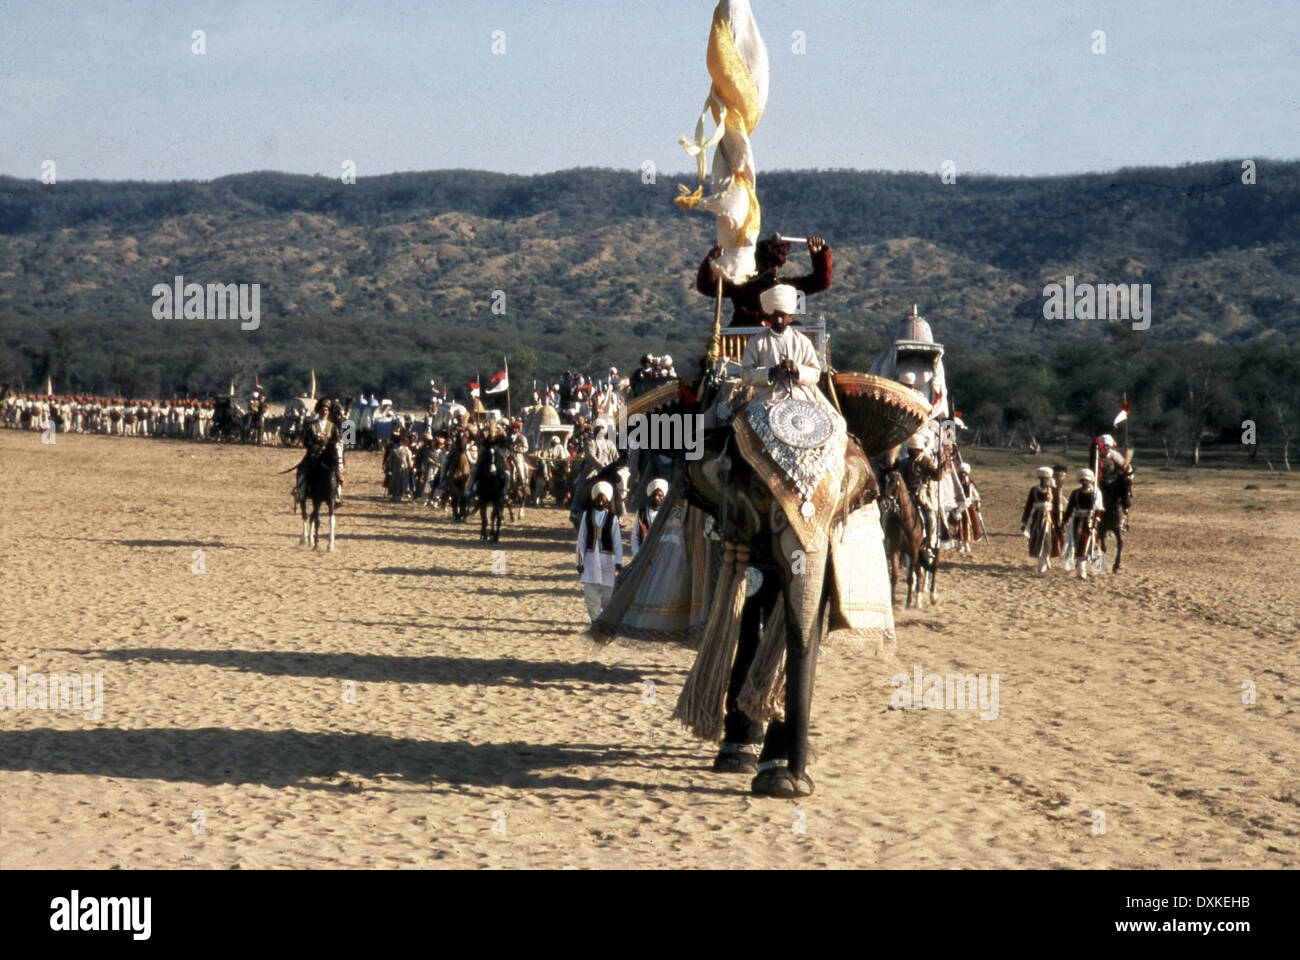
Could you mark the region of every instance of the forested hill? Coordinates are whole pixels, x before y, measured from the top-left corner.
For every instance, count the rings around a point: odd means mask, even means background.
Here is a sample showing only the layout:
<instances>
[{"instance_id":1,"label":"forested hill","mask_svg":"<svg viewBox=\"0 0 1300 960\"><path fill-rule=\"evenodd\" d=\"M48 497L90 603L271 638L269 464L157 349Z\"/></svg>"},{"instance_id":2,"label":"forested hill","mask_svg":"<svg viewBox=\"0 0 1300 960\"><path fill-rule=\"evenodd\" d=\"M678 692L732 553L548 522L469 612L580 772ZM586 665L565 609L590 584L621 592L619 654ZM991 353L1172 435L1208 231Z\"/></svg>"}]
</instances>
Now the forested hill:
<instances>
[{"instance_id":1,"label":"forested hill","mask_svg":"<svg viewBox=\"0 0 1300 960\"><path fill-rule=\"evenodd\" d=\"M519 387L568 367L630 366L646 350L694 353L711 323L710 303L692 289L695 267L713 240L709 219L674 208L676 177L646 183L640 172L579 169L528 178L472 171L442 171L340 180L265 172L180 183L41 182L0 177L0 382L57 380L56 387L149 393L204 392L256 373L279 396L299 390L312 366L335 393L373 388L413 402L433 377L458 384L508 355ZM759 178L765 232L826 236L836 254L835 284L809 304L830 322L838 365L850 367L889 338L899 317L917 303L951 351L1053 353L1065 342L1106 339L1102 320L1043 320L1043 286L1073 276L1079 282L1151 284L1152 313L1143 342L1294 343L1300 331L1300 163L1258 161L1255 184L1243 184L1241 160L1172 168L1046 178L969 177L846 171L773 172ZM190 283L260 283L261 324L251 332L228 320L155 320L151 288L180 274Z\"/></svg>"}]
</instances>

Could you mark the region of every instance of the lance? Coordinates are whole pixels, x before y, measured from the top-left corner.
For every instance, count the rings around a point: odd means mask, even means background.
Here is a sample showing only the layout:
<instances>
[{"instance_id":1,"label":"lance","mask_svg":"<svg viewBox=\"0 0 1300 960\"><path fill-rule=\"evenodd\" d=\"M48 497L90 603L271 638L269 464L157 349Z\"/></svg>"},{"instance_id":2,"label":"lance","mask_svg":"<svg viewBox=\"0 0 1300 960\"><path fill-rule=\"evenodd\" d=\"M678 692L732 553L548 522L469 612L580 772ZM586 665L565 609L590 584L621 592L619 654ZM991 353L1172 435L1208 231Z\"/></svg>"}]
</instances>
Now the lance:
<instances>
[{"instance_id":1,"label":"lance","mask_svg":"<svg viewBox=\"0 0 1300 960\"><path fill-rule=\"evenodd\" d=\"M1126 416L1123 423L1124 431L1124 445L1126 452L1129 448L1129 432L1128 427L1129 417ZM1127 402L1126 391L1123 395L1122 403L1122 407L1126 412L1128 408Z\"/></svg>"}]
</instances>

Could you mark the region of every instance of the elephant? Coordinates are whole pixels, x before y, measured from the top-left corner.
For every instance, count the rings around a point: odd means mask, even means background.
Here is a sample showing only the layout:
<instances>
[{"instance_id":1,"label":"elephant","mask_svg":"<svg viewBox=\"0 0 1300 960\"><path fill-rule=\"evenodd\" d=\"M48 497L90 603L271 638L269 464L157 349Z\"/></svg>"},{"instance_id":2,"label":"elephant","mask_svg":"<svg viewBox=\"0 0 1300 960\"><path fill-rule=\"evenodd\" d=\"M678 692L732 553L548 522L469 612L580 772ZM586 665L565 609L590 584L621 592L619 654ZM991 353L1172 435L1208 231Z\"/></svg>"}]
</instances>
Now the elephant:
<instances>
[{"instance_id":1,"label":"elephant","mask_svg":"<svg viewBox=\"0 0 1300 960\"><path fill-rule=\"evenodd\" d=\"M711 515L728 548L728 561L756 568L764 575L760 588L743 603L738 642L727 688L722 742L712 769L725 773L754 773L750 791L758 795L789 798L811 795L815 787L808 771L810 714L818 652L828 627L833 578L829 544L824 541L820 549L806 549L765 480L740 454L732 427L725 426L706 432L703 456L696 460L682 459L676 475L684 478L687 502ZM768 621L779 603L783 604L786 663L784 719L772 719L766 727L745 714L737 702L760 644L760 621ZM831 517L842 517L877 498L878 486L868 459L851 435L846 442L844 481L831 509ZM724 597L714 595L714 604L728 602Z\"/></svg>"}]
</instances>

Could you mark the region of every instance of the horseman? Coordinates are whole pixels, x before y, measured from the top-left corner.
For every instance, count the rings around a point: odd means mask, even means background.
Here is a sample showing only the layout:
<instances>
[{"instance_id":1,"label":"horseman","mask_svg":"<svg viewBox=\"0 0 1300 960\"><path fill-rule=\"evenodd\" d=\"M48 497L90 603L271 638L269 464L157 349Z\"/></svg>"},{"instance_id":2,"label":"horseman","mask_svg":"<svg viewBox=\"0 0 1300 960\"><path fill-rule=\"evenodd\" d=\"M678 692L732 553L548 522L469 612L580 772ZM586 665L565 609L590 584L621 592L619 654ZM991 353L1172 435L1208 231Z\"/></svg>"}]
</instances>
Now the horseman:
<instances>
[{"instance_id":1,"label":"horseman","mask_svg":"<svg viewBox=\"0 0 1300 960\"><path fill-rule=\"evenodd\" d=\"M332 426L335 470L338 487L336 502L341 503L344 471L345 446L343 440L343 425L345 417L345 407L336 397L329 405L328 418Z\"/></svg>"},{"instance_id":2,"label":"horseman","mask_svg":"<svg viewBox=\"0 0 1300 960\"><path fill-rule=\"evenodd\" d=\"M1107 491L1109 496L1114 496L1113 492L1116 485L1124 478L1132 477L1132 449L1120 453L1113 435L1103 434L1093 441L1090 453L1090 463L1099 489ZM1116 507L1119 513L1121 529L1127 531L1128 521L1126 505L1116 496Z\"/></svg>"},{"instance_id":3,"label":"horseman","mask_svg":"<svg viewBox=\"0 0 1300 960\"><path fill-rule=\"evenodd\" d=\"M587 501L589 487L594 476L619 459L619 451L616 445L609 437L609 422L601 420L596 422L593 433L586 441L584 450L585 456L578 473L579 479L573 496L574 512ZM571 518L574 523L578 522L577 517L571 513ZM611 491L610 500L614 501L614 495Z\"/></svg>"},{"instance_id":4,"label":"horseman","mask_svg":"<svg viewBox=\"0 0 1300 960\"><path fill-rule=\"evenodd\" d=\"M568 458L568 455L561 438L558 434L552 434L549 441L548 446L539 453L539 457L556 461L562 461Z\"/></svg>"},{"instance_id":5,"label":"horseman","mask_svg":"<svg viewBox=\"0 0 1300 960\"><path fill-rule=\"evenodd\" d=\"M1115 438L1109 434L1104 434L1094 440L1091 456L1093 463L1091 468L1099 481L1103 484L1111 479L1117 474L1125 474L1131 472L1131 450L1121 453L1117 447Z\"/></svg>"},{"instance_id":6,"label":"horseman","mask_svg":"<svg viewBox=\"0 0 1300 960\"><path fill-rule=\"evenodd\" d=\"M1088 468L1082 468L1078 474L1080 485L1071 493L1066 505L1063 521L1071 531L1070 544L1073 548L1073 562L1079 579L1086 579L1091 559L1096 543L1096 531L1104 510L1100 490L1096 487L1094 472Z\"/></svg>"},{"instance_id":7,"label":"horseman","mask_svg":"<svg viewBox=\"0 0 1300 960\"><path fill-rule=\"evenodd\" d=\"M526 482L528 475L528 470L525 456L529 451L529 443L523 431L523 421L517 418L511 421L507 442L510 450L510 459L512 474L521 482Z\"/></svg>"},{"instance_id":8,"label":"horseman","mask_svg":"<svg viewBox=\"0 0 1300 960\"><path fill-rule=\"evenodd\" d=\"M923 429L907 439L906 444L909 456L902 464L901 469L905 485L920 510L924 526L925 545L932 550L937 550L939 537L938 524L939 517L938 484L941 473L940 466L930 447L928 435Z\"/></svg>"},{"instance_id":9,"label":"horseman","mask_svg":"<svg viewBox=\"0 0 1300 960\"><path fill-rule=\"evenodd\" d=\"M327 463L335 470L341 486L340 464L341 438L337 421L330 416L332 405L329 399L321 398L317 402L313 416L303 433L303 441L306 452L298 464L294 493L295 503L304 501L306 493L306 477L309 464L318 461Z\"/></svg>"}]
</instances>

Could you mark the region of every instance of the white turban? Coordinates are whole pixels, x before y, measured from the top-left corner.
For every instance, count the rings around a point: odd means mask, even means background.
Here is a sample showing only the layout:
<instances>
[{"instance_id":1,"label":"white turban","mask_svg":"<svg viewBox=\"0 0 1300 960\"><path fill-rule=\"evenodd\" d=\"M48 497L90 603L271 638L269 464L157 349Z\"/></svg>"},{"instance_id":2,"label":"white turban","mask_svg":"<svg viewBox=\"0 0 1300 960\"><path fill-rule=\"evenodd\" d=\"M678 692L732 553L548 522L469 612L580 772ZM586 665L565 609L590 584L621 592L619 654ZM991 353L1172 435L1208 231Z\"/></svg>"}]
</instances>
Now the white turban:
<instances>
[{"instance_id":1,"label":"white turban","mask_svg":"<svg viewBox=\"0 0 1300 960\"><path fill-rule=\"evenodd\" d=\"M916 383L916 377L915 373L910 371L904 373L901 378L901 382L908 387L914 387Z\"/></svg>"},{"instance_id":2,"label":"white turban","mask_svg":"<svg viewBox=\"0 0 1300 960\"><path fill-rule=\"evenodd\" d=\"M787 284L777 284L762 293L760 297L761 306L764 313L769 314L777 313L796 314L798 305L798 293L795 288Z\"/></svg>"},{"instance_id":3,"label":"white turban","mask_svg":"<svg viewBox=\"0 0 1300 960\"><path fill-rule=\"evenodd\" d=\"M1100 438L1104 446L1109 447L1115 447L1116 442L1113 436L1108 434L1105 434Z\"/></svg>"},{"instance_id":4,"label":"white turban","mask_svg":"<svg viewBox=\"0 0 1300 960\"><path fill-rule=\"evenodd\" d=\"M666 497L669 487L668 482L662 478L656 478L649 483L646 490L648 496L652 495L657 490L663 492Z\"/></svg>"},{"instance_id":5,"label":"white turban","mask_svg":"<svg viewBox=\"0 0 1300 960\"><path fill-rule=\"evenodd\" d=\"M928 438L928 434L925 428L923 428L907 438L906 445L907 449L912 450L925 450Z\"/></svg>"},{"instance_id":6,"label":"white turban","mask_svg":"<svg viewBox=\"0 0 1300 960\"><path fill-rule=\"evenodd\" d=\"M1078 478L1081 480L1093 481L1095 479L1093 471L1088 468L1081 468L1078 473Z\"/></svg>"},{"instance_id":7,"label":"white turban","mask_svg":"<svg viewBox=\"0 0 1300 960\"><path fill-rule=\"evenodd\" d=\"M600 481L595 484L592 493L592 500L603 494L607 499L612 501L614 493L612 485L608 482L604 481Z\"/></svg>"},{"instance_id":8,"label":"white turban","mask_svg":"<svg viewBox=\"0 0 1300 960\"><path fill-rule=\"evenodd\" d=\"M1036 469L1036 477L1050 479L1053 477L1053 471L1051 467L1043 466Z\"/></svg>"}]
</instances>

